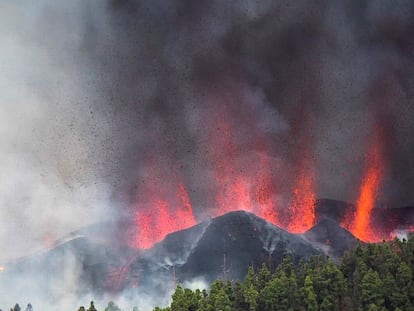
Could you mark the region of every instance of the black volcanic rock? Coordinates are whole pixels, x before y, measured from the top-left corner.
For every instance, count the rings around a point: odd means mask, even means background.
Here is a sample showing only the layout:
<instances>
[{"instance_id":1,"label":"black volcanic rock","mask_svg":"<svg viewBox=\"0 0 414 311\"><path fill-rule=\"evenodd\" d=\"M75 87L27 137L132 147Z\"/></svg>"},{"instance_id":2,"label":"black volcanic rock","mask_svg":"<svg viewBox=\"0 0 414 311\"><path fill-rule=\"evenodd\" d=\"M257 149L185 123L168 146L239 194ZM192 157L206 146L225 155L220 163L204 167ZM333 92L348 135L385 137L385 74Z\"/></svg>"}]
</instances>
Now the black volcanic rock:
<instances>
[{"instance_id":1,"label":"black volcanic rock","mask_svg":"<svg viewBox=\"0 0 414 311\"><path fill-rule=\"evenodd\" d=\"M242 211L236 211L218 217L189 229L169 234L166 239L155 246L130 266L131 275L138 275L139 284L157 286L152 280L161 280L172 281L174 276L181 282L188 280L201 278L209 282L224 275L229 279L238 280L243 279L250 265L258 267L264 262L268 263L273 267L277 266L286 255L290 255L294 262L308 258L313 255L322 255L321 251L317 249L309 242L299 235L291 234L263 220L252 214Z\"/></svg>"},{"instance_id":2,"label":"black volcanic rock","mask_svg":"<svg viewBox=\"0 0 414 311\"><path fill-rule=\"evenodd\" d=\"M356 238L348 231L340 226L335 220L328 218L323 218L312 228L305 233L304 235L308 241L316 247L320 249L327 255L331 257L335 260L338 260L344 253L346 251L354 248L358 242L361 242Z\"/></svg>"},{"instance_id":3,"label":"black volcanic rock","mask_svg":"<svg viewBox=\"0 0 414 311\"><path fill-rule=\"evenodd\" d=\"M217 278L223 271L224 255L226 258L226 267L229 278L234 279L242 279L245 275L250 264L258 267L264 262L268 262L273 267L277 266L286 255L290 255L295 263L302 259L306 259L313 255L321 254L312 245L298 236L289 233L275 226L252 214L240 211L229 213L221 217L214 219L207 229L189 257L186 264L180 269L187 277L200 275L206 278Z\"/></svg>"}]
</instances>

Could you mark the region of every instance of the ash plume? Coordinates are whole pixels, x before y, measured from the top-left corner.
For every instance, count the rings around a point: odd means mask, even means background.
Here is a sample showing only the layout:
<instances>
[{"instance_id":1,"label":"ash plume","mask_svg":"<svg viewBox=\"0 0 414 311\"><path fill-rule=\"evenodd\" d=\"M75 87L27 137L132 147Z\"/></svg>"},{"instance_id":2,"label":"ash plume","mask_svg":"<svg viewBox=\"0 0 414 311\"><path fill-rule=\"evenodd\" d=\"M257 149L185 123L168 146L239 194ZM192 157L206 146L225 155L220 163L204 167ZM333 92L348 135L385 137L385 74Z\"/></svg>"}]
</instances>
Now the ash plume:
<instances>
[{"instance_id":1,"label":"ash plume","mask_svg":"<svg viewBox=\"0 0 414 311\"><path fill-rule=\"evenodd\" d=\"M386 171L379 204L393 206L413 204L411 191L414 175L407 169L414 146L410 133L413 128L413 112L411 108L413 45L411 33L413 7L406 1L391 7L386 3L351 2L347 3L319 1L310 4L279 1L257 3L253 1L194 3L187 1L162 2L132 1L109 1L103 11L103 17L86 35L89 63L102 79L97 82L101 97L97 106L107 109L112 116L112 141L116 141L121 162L117 172L122 199L135 203L141 182L146 183L144 172L150 174L152 164L166 170L179 170L190 190L190 196L198 215L215 203L210 194L215 192L212 180L217 169L213 163L218 156L234 162L233 170L249 171L259 152L271 157L273 189L276 200L286 204L289 189L303 157L309 158L315 167L317 197L332 197L347 201L355 201L369 142L377 123L384 129L383 146L386 158ZM228 141L213 140L225 134L221 125L224 121L232 130L230 155L223 156L220 149ZM149 165L147 158L160 159ZM169 188L169 181L161 186ZM103 30L99 23L107 25Z\"/></svg>"},{"instance_id":2,"label":"ash plume","mask_svg":"<svg viewBox=\"0 0 414 311\"><path fill-rule=\"evenodd\" d=\"M282 216L290 201L296 177L304 165L313 175L316 196L355 202L371 139L378 127L385 161L378 207L413 206L414 102L414 38L413 34L414 6L411 2L325 1L301 2L283 1L192 1L188 0L154 1L145 0L71 1L39 0L34 5L18 1L0 3L1 64L0 89L0 172L3 183L0 189L0 259L16 258L45 248L49 242L86 225L117 217L130 216L142 209L152 209L147 193L161 193L162 199L175 198L178 179L185 186L197 221L207 217L219 202L224 206L231 204L234 193L221 200L220 194L233 184L232 175L247 176L249 190L260 177L266 179L266 189L259 189L263 200L274 202ZM266 163L264 174L257 163Z\"/></svg>"}]
</instances>

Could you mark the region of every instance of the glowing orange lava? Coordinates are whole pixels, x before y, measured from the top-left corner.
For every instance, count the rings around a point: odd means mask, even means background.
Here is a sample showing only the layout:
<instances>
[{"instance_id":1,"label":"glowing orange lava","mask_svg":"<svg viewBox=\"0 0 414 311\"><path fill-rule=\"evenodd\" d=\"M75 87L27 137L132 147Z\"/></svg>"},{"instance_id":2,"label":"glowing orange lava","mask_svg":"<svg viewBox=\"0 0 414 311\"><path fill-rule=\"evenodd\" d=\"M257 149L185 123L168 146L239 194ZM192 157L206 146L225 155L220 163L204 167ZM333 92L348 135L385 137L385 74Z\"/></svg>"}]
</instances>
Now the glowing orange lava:
<instances>
[{"instance_id":1,"label":"glowing orange lava","mask_svg":"<svg viewBox=\"0 0 414 311\"><path fill-rule=\"evenodd\" d=\"M188 194L185 187L182 183L179 184L177 192L172 197L166 198L162 198L154 196L151 200L146 209L139 211L136 215L136 222L139 228L139 231L135 241L136 247L146 249L152 247L154 243L161 241L166 235L172 232L188 228L196 224Z\"/></svg>"},{"instance_id":2,"label":"glowing orange lava","mask_svg":"<svg viewBox=\"0 0 414 311\"><path fill-rule=\"evenodd\" d=\"M342 225L356 236L356 237L365 242L380 242L383 238L380 233L376 231L371 222L371 213L374 207L383 175L384 160L382 154L380 141L378 135L375 135L374 140L369 150L367 159L368 161L365 172L363 176L359 194L356 204L356 211L351 215L347 215Z\"/></svg>"},{"instance_id":3,"label":"glowing orange lava","mask_svg":"<svg viewBox=\"0 0 414 311\"><path fill-rule=\"evenodd\" d=\"M315 223L315 210L316 194L315 196L313 177L309 170L304 166L300 171L295 186L293 190L293 199L290 205L289 210L290 218L288 224L288 231L292 233L303 233L310 229Z\"/></svg>"},{"instance_id":4,"label":"glowing orange lava","mask_svg":"<svg viewBox=\"0 0 414 311\"><path fill-rule=\"evenodd\" d=\"M218 123L218 131L213 135L209 135L209 143L218 151L211 155L212 161L214 165L215 203L215 208L210 211L210 217L216 217L237 210L242 210L250 212L274 224L279 225L278 215L273 197L274 191L274 187L271 174L272 170L270 159L264 151L260 152L250 152L242 162L238 159L238 147L235 141L237 141L235 131L232 127L231 123L223 120ZM263 150L266 150L265 146L261 146Z\"/></svg>"}]
</instances>

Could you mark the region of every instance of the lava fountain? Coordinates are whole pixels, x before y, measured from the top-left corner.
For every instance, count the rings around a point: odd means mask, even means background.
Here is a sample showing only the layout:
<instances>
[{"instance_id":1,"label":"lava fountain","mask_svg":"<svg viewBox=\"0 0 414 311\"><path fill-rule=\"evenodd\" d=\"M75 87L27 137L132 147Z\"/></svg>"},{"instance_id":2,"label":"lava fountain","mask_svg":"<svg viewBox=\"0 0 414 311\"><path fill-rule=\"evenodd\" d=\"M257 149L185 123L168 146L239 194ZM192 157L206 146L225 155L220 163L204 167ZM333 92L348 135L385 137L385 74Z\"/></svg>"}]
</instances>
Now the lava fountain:
<instances>
[{"instance_id":1,"label":"lava fountain","mask_svg":"<svg viewBox=\"0 0 414 311\"><path fill-rule=\"evenodd\" d=\"M289 220L287 228L290 233L303 233L310 229L315 223L315 209L316 197L314 189L314 178L309 165L302 165L293 189L293 198L289 208Z\"/></svg>"},{"instance_id":2,"label":"lava fountain","mask_svg":"<svg viewBox=\"0 0 414 311\"><path fill-rule=\"evenodd\" d=\"M211 194L212 198L210 203L212 207L207 212L209 217L216 217L238 209L250 212L276 225L280 225L277 202L275 198L277 193L277 181L275 177L279 169L275 160L271 156L272 142L268 133L258 126L263 122L260 110L241 94L243 86L231 84L228 88L222 89L211 93L211 97L206 100L206 109L200 110L200 118L202 125L199 132L199 147L210 170ZM214 96L218 92L220 96Z\"/></svg>"},{"instance_id":3,"label":"lava fountain","mask_svg":"<svg viewBox=\"0 0 414 311\"><path fill-rule=\"evenodd\" d=\"M377 129L375 132L374 138L368 150L366 167L362 179L359 192L359 196L356 202L356 209L354 213L348 213L345 218L342 225L356 236L356 237L365 242L380 242L383 238L378 230L376 230L372 223L371 217L371 213L375 205L384 172L384 163L383 154L379 132Z\"/></svg>"},{"instance_id":4,"label":"lava fountain","mask_svg":"<svg viewBox=\"0 0 414 311\"><path fill-rule=\"evenodd\" d=\"M221 122L220 127L221 135L217 135L211 143L216 150L221 150L212 156L212 161L214 165L214 182L216 191L214 201L215 208L211 209L209 216L216 217L235 210L244 210L255 214L275 224L279 224L275 203L273 199L274 189L274 185L271 174L272 163L265 151L250 154L246 162L241 164L237 162L237 147L235 143L234 131L228 122Z\"/></svg>"},{"instance_id":5,"label":"lava fountain","mask_svg":"<svg viewBox=\"0 0 414 311\"><path fill-rule=\"evenodd\" d=\"M188 228L196 224L196 222L186 187L183 182L178 182L177 186L170 185L168 192L157 190L156 185L152 185L150 191L143 191L150 196L149 201L145 203L145 208L140 208L135 217L135 221L138 231L133 244L134 247L145 249L152 247L154 243L161 241L168 234L172 232Z\"/></svg>"}]
</instances>

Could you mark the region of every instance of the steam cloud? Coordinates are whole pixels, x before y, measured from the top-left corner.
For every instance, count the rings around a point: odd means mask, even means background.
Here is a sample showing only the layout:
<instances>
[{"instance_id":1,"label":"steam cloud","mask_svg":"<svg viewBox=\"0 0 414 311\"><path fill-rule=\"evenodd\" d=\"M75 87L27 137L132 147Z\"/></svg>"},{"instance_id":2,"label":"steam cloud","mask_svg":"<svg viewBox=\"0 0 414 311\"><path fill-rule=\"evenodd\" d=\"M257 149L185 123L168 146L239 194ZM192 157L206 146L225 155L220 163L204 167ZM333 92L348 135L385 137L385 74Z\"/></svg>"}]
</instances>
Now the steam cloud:
<instances>
[{"instance_id":1,"label":"steam cloud","mask_svg":"<svg viewBox=\"0 0 414 311\"><path fill-rule=\"evenodd\" d=\"M412 158L414 151L414 65L414 6L409 0L391 4L387 1L315 1L311 3L286 1L134 1L130 0L94 1L61 1L41 0L31 4L18 1L0 3L0 64L0 171L2 183L0 190L0 259L13 258L38 250L47 242L86 225L129 213L145 205L147 184L154 183L167 194L178 176L187 187L196 215L201 217L213 204L215 165L227 141L232 141L231 160L235 171L249 172L260 154L270 159L275 200L283 207L288 200L288 193L303 156L315 165L317 196L354 202L373 127L380 125L386 161L385 176L378 205L394 206L414 204L414 174ZM232 133L229 140L220 140L225 133L222 123L229 125Z\"/></svg>"}]
</instances>

